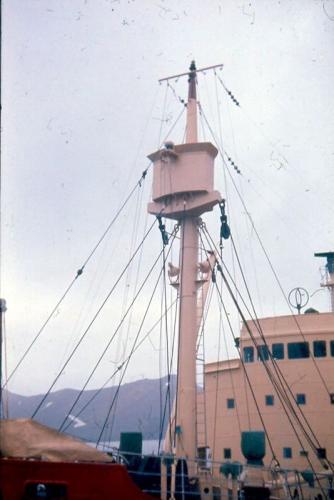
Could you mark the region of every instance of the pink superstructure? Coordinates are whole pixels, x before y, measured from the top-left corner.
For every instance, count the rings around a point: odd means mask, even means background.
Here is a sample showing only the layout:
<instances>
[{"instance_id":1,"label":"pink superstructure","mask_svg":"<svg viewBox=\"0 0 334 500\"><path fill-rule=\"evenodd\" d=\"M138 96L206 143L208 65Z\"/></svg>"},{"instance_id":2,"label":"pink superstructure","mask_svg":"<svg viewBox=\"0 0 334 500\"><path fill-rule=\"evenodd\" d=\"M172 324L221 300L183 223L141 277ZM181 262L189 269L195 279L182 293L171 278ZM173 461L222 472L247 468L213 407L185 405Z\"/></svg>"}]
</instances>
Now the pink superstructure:
<instances>
[{"instance_id":1,"label":"pink superstructure","mask_svg":"<svg viewBox=\"0 0 334 500\"><path fill-rule=\"evenodd\" d=\"M240 431L262 428L259 411L266 427L273 447L282 466L288 469L304 470L310 468L309 460L318 471L320 462L293 417L290 422L284 411L279 396L265 370L260 358L262 356L266 362L270 363L264 346L254 321L248 321L247 325L254 334L257 346L255 347L247 328L243 326L240 339L240 351L242 359L232 359L207 364L205 369L208 435L208 443L213 451L213 458L218 463L226 459L226 454L232 460L244 461L240 445ZM332 463L334 458L334 313L314 313L264 318L258 320L264 333L268 347L275 357L279 368L291 391L287 396L295 406L298 417L302 418L299 409L304 414L324 453ZM257 410L244 372L247 372L258 406ZM266 465L270 464L272 457L269 448L265 460ZM298 431L299 441L293 430L292 423Z\"/></svg>"}]
</instances>

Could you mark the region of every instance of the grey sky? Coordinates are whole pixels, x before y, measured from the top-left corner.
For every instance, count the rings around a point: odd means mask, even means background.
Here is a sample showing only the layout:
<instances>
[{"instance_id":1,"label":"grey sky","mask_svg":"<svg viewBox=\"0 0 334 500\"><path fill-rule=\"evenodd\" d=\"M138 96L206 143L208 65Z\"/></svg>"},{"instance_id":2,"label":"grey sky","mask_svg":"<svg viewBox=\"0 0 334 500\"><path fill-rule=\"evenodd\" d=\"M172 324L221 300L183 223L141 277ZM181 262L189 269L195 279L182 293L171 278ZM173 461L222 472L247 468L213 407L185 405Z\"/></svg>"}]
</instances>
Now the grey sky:
<instances>
[{"instance_id":1,"label":"grey sky","mask_svg":"<svg viewBox=\"0 0 334 500\"><path fill-rule=\"evenodd\" d=\"M313 252L333 249L334 69L334 0L261 0L256 1L144 0L4 0L3 5L3 80L2 225L1 294L8 302L6 321L8 368L10 372L75 274L148 163L146 155L154 151L183 107L168 90L166 112L163 117L166 87L157 83L158 78L185 71L194 57L198 67L224 63L222 78L241 103L241 109L236 109L220 87L218 99L212 75L199 76L199 98L216 131L221 123L224 148L232 155L242 172L235 180L287 293L294 286L303 286L312 293L319 288L319 262L313 258ZM136 198L123 216L122 227L115 230L100 250L97 263L92 263L75 293L61 309L9 385L15 392L32 393L44 391L127 259L139 205L143 215L137 224L139 241L146 221L145 208L149 197L151 178L148 174L140 199ZM263 255L254 256L258 249L255 237L231 185L225 186L221 167L217 166L217 187L228 200L232 230L238 243L260 314L288 313L287 308L263 261ZM78 357L76 367L66 372L57 386L79 387L83 378L82 371L89 370L124 305L124 295L116 297ZM150 344L139 352L127 380L158 375L157 340L154 336ZM121 357L126 331L91 386L98 386L114 368L113 361ZM154 234L143 258L145 270L159 251L159 234ZM324 311L329 306L325 292L319 292L312 298L312 305ZM186 97L186 79L171 83L177 96ZM209 354L214 359L217 340L211 340ZM183 141L177 130L170 138L177 142ZM210 319L209 325L216 336L214 324Z\"/></svg>"}]
</instances>

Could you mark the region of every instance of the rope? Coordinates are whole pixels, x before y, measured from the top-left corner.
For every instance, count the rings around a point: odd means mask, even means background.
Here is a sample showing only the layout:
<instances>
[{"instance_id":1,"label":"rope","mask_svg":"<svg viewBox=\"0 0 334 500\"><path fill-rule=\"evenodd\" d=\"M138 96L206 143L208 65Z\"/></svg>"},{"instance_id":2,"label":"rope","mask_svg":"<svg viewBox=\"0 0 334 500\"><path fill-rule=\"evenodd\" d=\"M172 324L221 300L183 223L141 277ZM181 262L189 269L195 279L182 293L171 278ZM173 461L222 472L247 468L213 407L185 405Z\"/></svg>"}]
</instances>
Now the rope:
<instances>
[{"instance_id":1,"label":"rope","mask_svg":"<svg viewBox=\"0 0 334 500\"><path fill-rule=\"evenodd\" d=\"M165 308L164 312L165 328L166 355L167 377L168 384L167 389L165 396L165 407L169 406L168 407L170 416L171 412L170 388L169 384L171 378L169 345L168 330L168 319L166 311L167 311L167 297L166 274L166 259L164 256L163 261L163 294L161 307L164 303ZM161 385L160 387L160 424L159 443L158 450L160 451L161 440L162 430L164 425L166 410L162 411L162 398ZM164 254L165 252L165 246L164 248Z\"/></svg>"},{"instance_id":2,"label":"rope","mask_svg":"<svg viewBox=\"0 0 334 500\"><path fill-rule=\"evenodd\" d=\"M267 373L269 379L275 388L278 396L282 404L283 409L295 434L297 439L303 449L303 445L298 434L294 425L287 411L286 405L288 406L291 412L294 416L310 446L313 451L317 452L317 449L313 443L310 437L299 418L291 404L290 400L286 398L286 394L283 385L279 386L277 381L272 374L268 365L264 360L265 359L260 358ZM254 344L257 348L257 343L252 331L249 327L246 319L241 310L229 284L223 272L222 268L219 264L217 268L221 275L231 297L234 303L237 308L239 313L248 332L251 337ZM308 457L308 462L314 473L315 471ZM242 300L246 308L247 307L243 299ZM204 233L207 238L207 231ZM232 276L229 274L230 280ZM240 355L241 362L243 362L241 357ZM312 434L314 435L313 431L311 430ZM270 352L268 348L269 356ZM271 358L272 362L273 360L272 356ZM281 375L283 379L283 375L281 374ZM262 416L261 419L262 422Z\"/></svg>"},{"instance_id":3,"label":"rope","mask_svg":"<svg viewBox=\"0 0 334 500\"><path fill-rule=\"evenodd\" d=\"M150 270L131 303L130 304L110 339L102 352L83 386L67 414L58 430L61 431L67 419L69 414L71 414L74 408L81 397L84 391L97 369L100 363L104 357L112 342L122 326L124 321L143 288L145 285L148 278L152 272L157 262L160 257L160 253L158 257L154 262L150 269Z\"/></svg>"},{"instance_id":4,"label":"rope","mask_svg":"<svg viewBox=\"0 0 334 500\"><path fill-rule=\"evenodd\" d=\"M115 394L109 409L103 425L96 443L96 448L100 442L114 404L118 397L122 382L126 373L127 368L129 364L131 358L135 350L135 347L142 329L150 307L156 290L158 285L160 281L161 276L164 272L165 268L165 261L169 255L170 249L169 249L163 263L163 266L158 276L158 278L154 287L149 301L142 320L139 327L137 334L133 343L133 346L127 360ZM160 258L164 253L164 246L157 258L152 266L139 291L141 291L153 269ZM132 303L130 307L132 307Z\"/></svg>"},{"instance_id":5,"label":"rope","mask_svg":"<svg viewBox=\"0 0 334 500\"><path fill-rule=\"evenodd\" d=\"M85 410L96 398L115 376L123 367L129 358L128 355L119 365L116 369L112 374L97 391L96 391L75 416L77 419ZM134 352L138 350L139 348L150 335L152 332L161 321L161 316L153 325L137 345ZM73 423L71 420L63 429L64 433ZM175 301L169 307L167 312L172 308L175 303Z\"/></svg>"},{"instance_id":6,"label":"rope","mask_svg":"<svg viewBox=\"0 0 334 500\"><path fill-rule=\"evenodd\" d=\"M77 273L75 277L65 291L54 307L51 312L34 338L12 371L2 387L3 390L12 378L30 351L33 346L36 342L59 307L73 286L76 281L82 274L81 269Z\"/></svg>"},{"instance_id":7,"label":"rope","mask_svg":"<svg viewBox=\"0 0 334 500\"><path fill-rule=\"evenodd\" d=\"M52 318L57 310L68 294L77 280L83 273L86 266L104 239L126 205L132 196L137 187L141 187L141 183L145 178L149 167L143 171L141 177L129 194L126 199L117 212L98 241L93 248L84 262L80 268L77 272L75 278L71 282L67 288L54 307L49 315L20 359L10 374L2 388L3 390L8 384L30 351L33 346L36 342Z\"/></svg>"},{"instance_id":8,"label":"rope","mask_svg":"<svg viewBox=\"0 0 334 500\"><path fill-rule=\"evenodd\" d=\"M218 376L216 380L215 402L214 419L213 446L213 456L215 456L216 427L217 421L217 417L216 419L217 413L218 391ZM232 388L233 395L236 402L236 395L234 383L231 371L230 373L230 377ZM236 404L236 410L239 432L241 432L240 417L238 407ZM207 259L210 257L205 247L202 237L202 233L200 231L200 240L205 252ZM227 346L226 337L224 336L226 352L228 360L229 361L228 351ZM228 316L224 305L222 303L226 318ZM218 287L216 281L212 282ZM221 327L221 320L220 325ZM218 355L219 357L219 352Z\"/></svg>"},{"instance_id":9,"label":"rope","mask_svg":"<svg viewBox=\"0 0 334 500\"><path fill-rule=\"evenodd\" d=\"M270 350L263 333L260 323L256 314L255 310L244 275L241 268L241 271L245 286L249 296L255 315L255 320L252 315L252 314L243 298L239 293L243 304L254 323L257 330L264 344L267 348L268 355L273 364L274 368L279 379L281 383L281 388L276 389L281 392L281 395L284 390L283 396L285 401L287 405L290 405L291 411L295 413L295 411L291 405L291 401L289 399L285 398L286 394L284 388L282 384L282 379L290 391L288 384L285 379L278 366L276 361L271 355ZM251 339L256 348L258 348L258 344L254 336L250 330ZM226 271L233 284L233 279L225 264L222 261L222 264ZM241 266L239 258L236 252L237 257L239 266ZM301 407L298 407L299 411L302 413ZM297 416L296 417L302 427L302 425L300 421ZM208 236L212 243L212 239L209 234ZM316 438L311 428L310 429L316 440ZM293 401L295 400L291 392L291 394ZM263 363L264 359L260 358ZM319 447L320 444L317 440ZM267 367L267 364L264 365ZM275 383L277 384L277 380Z\"/></svg>"},{"instance_id":10,"label":"rope","mask_svg":"<svg viewBox=\"0 0 334 500\"><path fill-rule=\"evenodd\" d=\"M238 306L234 296L232 291L221 268L220 265L218 269L221 274L224 282L235 305ZM303 448L302 442L291 419L288 414L286 409L284 409L285 413L289 420L289 422L301 447ZM323 490L319 481L316 475L315 469L314 469L313 465L308 456L307 455L307 460L312 471L314 473L319 485L322 492ZM249 334L252 336L251 329L248 327L246 319L239 308L239 314L241 315L244 324ZM278 391L277 391L277 387L274 383L274 386L277 392L281 403L283 402ZM268 374L267 365L263 360L261 360ZM278 463L278 460L273 453L273 457ZM269 439L267 431L265 432L269 443ZM261 415L261 420L262 426L264 422ZM272 450L272 446L270 445L270 446ZM283 408L285 408L283 404ZM307 438L307 434L305 437ZM311 445L310 440L309 443ZM273 380L272 381L273 384Z\"/></svg>"},{"instance_id":11,"label":"rope","mask_svg":"<svg viewBox=\"0 0 334 500\"><path fill-rule=\"evenodd\" d=\"M183 238L184 228L185 206L184 207L183 218L181 224L182 233L181 236L181 243L180 247L181 255L181 260L180 269L183 270L184 260L184 236ZM176 426L178 413L178 399L176 396L175 407L175 420L174 424L173 443L173 447L177 446L176 445ZM183 280L180 274L179 297L182 298L183 294ZM177 367L179 368L180 365L180 341L177 347ZM179 325L181 324L182 316L182 310L180 306L180 301L179 304ZM179 369L177 371L177 375L176 382L177 392L178 394L179 382ZM180 335L180 330L179 333Z\"/></svg>"},{"instance_id":12,"label":"rope","mask_svg":"<svg viewBox=\"0 0 334 500\"><path fill-rule=\"evenodd\" d=\"M164 409L163 413L162 424L164 423L167 410L167 402L169 402L169 420L168 424L169 432L169 441L172 445L172 413L170 403L170 390L171 376L169 375L168 381L168 385L165 400ZM173 363L175 351L175 345L177 326L177 315L175 312L174 319L173 334L172 341L171 356L169 368L169 374L171 374ZM160 450L161 441L163 438L163 424L160 429L159 438L159 445L158 449ZM179 305L179 293L175 302L176 306L176 311ZM177 385L177 379L176 382Z\"/></svg>"},{"instance_id":13,"label":"rope","mask_svg":"<svg viewBox=\"0 0 334 500\"><path fill-rule=\"evenodd\" d=\"M155 223L155 219L152 224L129 261L121 273L113 286L103 301L101 306L100 306L82 335L66 361L63 365L61 369L46 393L43 397L41 401L32 415L32 418L34 418L40 409L42 405L47 398L51 391L62 374L64 370L74 355L80 345L84 339L90 329L102 310L121 279L134 258L140 249L142 245L151 231Z\"/></svg>"},{"instance_id":14,"label":"rope","mask_svg":"<svg viewBox=\"0 0 334 500\"><path fill-rule=\"evenodd\" d=\"M235 97L231 91L226 87L221 78L217 75L216 70L214 70L214 74L215 76L220 82L226 92L230 98L234 103L236 106L240 107L240 103L239 102Z\"/></svg>"},{"instance_id":15,"label":"rope","mask_svg":"<svg viewBox=\"0 0 334 500\"><path fill-rule=\"evenodd\" d=\"M282 390L284 391L284 395L286 395L285 389L288 391L293 401L295 399L293 395L292 391L275 359L271 355L269 347L267 343L260 323L256 313L255 309L249 290L240 262L239 257L236 250L233 238L231 238L233 247L236 254L237 259L242 276L247 292L255 317L257 328L258 331L262 340L266 346L269 354L269 357L273 364L274 369L281 385ZM300 406L297 406L306 424L314 438L317 443L318 447L320 447L320 444L309 423ZM291 411L296 415L294 407L291 404L290 399L286 398L286 404L290 407L290 411Z\"/></svg>"},{"instance_id":16,"label":"rope","mask_svg":"<svg viewBox=\"0 0 334 500\"><path fill-rule=\"evenodd\" d=\"M137 239L139 227L139 213L140 215L139 207L142 202L142 197L143 191L141 190L136 203L135 213L134 211L135 216L133 220L133 225L131 233L132 234L129 252L130 257L131 256ZM131 325L132 315L132 310L129 316L124 345L123 350L121 356L120 355L122 339L123 325L118 335L119 339L116 351L116 357L117 361L120 357L124 358L126 350L127 343L129 338ZM125 285L123 295L122 311L121 315L123 315L127 304L128 297L130 290L127 284L131 282L132 268L131 265L128 269L125 279ZM139 275L139 270L141 265L143 252L143 245L141 248L137 265L137 269L134 287L134 295L136 292L138 283ZM116 402L113 414L113 420L116 414L117 408L117 400ZM144 235L146 230L146 224L145 222ZM147 223L147 216L146 221Z\"/></svg>"},{"instance_id":17,"label":"rope","mask_svg":"<svg viewBox=\"0 0 334 500\"><path fill-rule=\"evenodd\" d=\"M279 463L277 458L272 444L265 424L258 404L257 399L250 380L247 372L239 349L238 348L238 352L241 364L246 377L249 388L253 398L256 409L262 425L267 438L272 455L274 459L278 463ZM218 295L220 299L221 304L223 308L226 319L233 338L236 344L236 337L234 334L231 322L224 304L221 293L216 284Z\"/></svg>"},{"instance_id":18,"label":"rope","mask_svg":"<svg viewBox=\"0 0 334 500\"><path fill-rule=\"evenodd\" d=\"M287 299L280 281L267 252L265 249L261 239L256 229L253 221L250 215L245 203L231 174L228 168L227 170L231 180L238 196L247 215L248 216L255 234L258 240L264 254L273 274L281 292L288 307L292 315L294 321L297 327L299 332L305 342L305 337L298 323L298 321ZM311 358L328 395L330 396L330 391L323 377L317 364L315 359L311 353ZM214 141L217 143L215 136L203 112L203 114L206 122ZM220 155L226 166L222 150L218 147Z\"/></svg>"}]
</instances>

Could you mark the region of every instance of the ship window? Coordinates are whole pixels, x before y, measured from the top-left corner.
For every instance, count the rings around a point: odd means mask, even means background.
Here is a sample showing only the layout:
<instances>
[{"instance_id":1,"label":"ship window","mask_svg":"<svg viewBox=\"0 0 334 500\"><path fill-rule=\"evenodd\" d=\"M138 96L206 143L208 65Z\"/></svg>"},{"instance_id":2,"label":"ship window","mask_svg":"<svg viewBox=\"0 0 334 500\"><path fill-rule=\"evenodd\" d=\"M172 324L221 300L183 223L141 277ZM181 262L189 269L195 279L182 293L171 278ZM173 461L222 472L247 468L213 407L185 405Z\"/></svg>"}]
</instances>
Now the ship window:
<instances>
[{"instance_id":1,"label":"ship window","mask_svg":"<svg viewBox=\"0 0 334 500\"><path fill-rule=\"evenodd\" d=\"M275 360L284 359L284 344L282 343L274 343L276 344L272 344L272 355Z\"/></svg>"},{"instance_id":2,"label":"ship window","mask_svg":"<svg viewBox=\"0 0 334 500\"><path fill-rule=\"evenodd\" d=\"M330 342L330 346L331 356L334 357L334 340L331 340Z\"/></svg>"},{"instance_id":3,"label":"ship window","mask_svg":"<svg viewBox=\"0 0 334 500\"><path fill-rule=\"evenodd\" d=\"M333 404L334 404L334 393L331 393L330 396L330 403Z\"/></svg>"},{"instance_id":4,"label":"ship window","mask_svg":"<svg viewBox=\"0 0 334 500\"><path fill-rule=\"evenodd\" d=\"M244 355L244 362L253 362L254 360L254 348L251 346L247 347L244 347L243 351Z\"/></svg>"},{"instance_id":5,"label":"ship window","mask_svg":"<svg viewBox=\"0 0 334 500\"><path fill-rule=\"evenodd\" d=\"M309 343L307 342L296 342L292 343L288 343L288 358L290 359L294 359L309 358L310 353L309 352Z\"/></svg>"},{"instance_id":6,"label":"ship window","mask_svg":"<svg viewBox=\"0 0 334 500\"><path fill-rule=\"evenodd\" d=\"M232 455L231 450L230 448L224 448L224 459L231 459Z\"/></svg>"},{"instance_id":7,"label":"ship window","mask_svg":"<svg viewBox=\"0 0 334 500\"><path fill-rule=\"evenodd\" d=\"M304 450L300 450L300 456L308 457L308 451L307 451L303 449Z\"/></svg>"},{"instance_id":8,"label":"ship window","mask_svg":"<svg viewBox=\"0 0 334 500\"><path fill-rule=\"evenodd\" d=\"M265 404L268 406L273 406L274 404L274 395L266 395L265 398Z\"/></svg>"},{"instance_id":9,"label":"ship window","mask_svg":"<svg viewBox=\"0 0 334 500\"><path fill-rule=\"evenodd\" d=\"M327 353L326 350L326 341L320 340L313 342L313 347L314 357L325 357Z\"/></svg>"},{"instance_id":10,"label":"ship window","mask_svg":"<svg viewBox=\"0 0 334 500\"><path fill-rule=\"evenodd\" d=\"M305 405L306 403L306 395L301 393L300 394L296 394L296 403L299 405Z\"/></svg>"},{"instance_id":11,"label":"ship window","mask_svg":"<svg viewBox=\"0 0 334 500\"><path fill-rule=\"evenodd\" d=\"M269 353L268 346L266 345L261 345L257 347L258 353L258 360L267 361L269 358Z\"/></svg>"},{"instance_id":12,"label":"ship window","mask_svg":"<svg viewBox=\"0 0 334 500\"><path fill-rule=\"evenodd\" d=\"M66 500L68 498L67 493L67 487L65 484L45 482L30 482L26 484L24 493L25 493L24 498L28 498L32 500L41 498L52 499Z\"/></svg>"},{"instance_id":13,"label":"ship window","mask_svg":"<svg viewBox=\"0 0 334 500\"><path fill-rule=\"evenodd\" d=\"M235 400L232 398L228 398L227 401L227 407L228 409L232 409L235 408Z\"/></svg>"},{"instance_id":14,"label":"ship window","mask_svg":"<svg viewBox=\"0 0 334 500\"><path fill-rule=\"evenodd\" d=\"M283 450L283 458L289 459L292 458L292 448L290 447L284 447Z\"/></svg>"}]
</instances>

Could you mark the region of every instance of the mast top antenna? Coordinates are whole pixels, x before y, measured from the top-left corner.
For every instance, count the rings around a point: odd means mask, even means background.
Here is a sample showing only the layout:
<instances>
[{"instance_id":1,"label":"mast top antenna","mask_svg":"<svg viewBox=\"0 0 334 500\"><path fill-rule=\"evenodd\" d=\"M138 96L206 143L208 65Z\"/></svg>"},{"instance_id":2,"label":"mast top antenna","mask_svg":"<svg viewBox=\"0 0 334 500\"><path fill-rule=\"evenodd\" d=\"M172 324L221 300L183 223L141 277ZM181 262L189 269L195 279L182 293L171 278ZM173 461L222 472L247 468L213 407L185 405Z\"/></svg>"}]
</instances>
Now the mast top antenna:
<instances>
[{"instance_id":1,"label":"mast top antenna","mask_svg":"<svg viewBox=\"0 0 334 500\"><path fill-rule=\"evenodd\" d=\"M191 72L196 71L196 65L194 60L192 60L189 69Z\"/></svg>"},{"instance_id":2,"label":"mast top antenna","mask_svg":"<svg viewBox=\"0 0 334 500\"><path fill-rule=\"evenodd\" d=\"M194 59L191 63L189 70L190 70L189 75L188 81L189 85L188 96L188 100L191 99L195 99L196 101L196 67Z\"/></svg>"}]
</instances>

